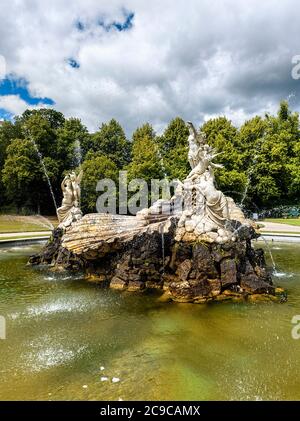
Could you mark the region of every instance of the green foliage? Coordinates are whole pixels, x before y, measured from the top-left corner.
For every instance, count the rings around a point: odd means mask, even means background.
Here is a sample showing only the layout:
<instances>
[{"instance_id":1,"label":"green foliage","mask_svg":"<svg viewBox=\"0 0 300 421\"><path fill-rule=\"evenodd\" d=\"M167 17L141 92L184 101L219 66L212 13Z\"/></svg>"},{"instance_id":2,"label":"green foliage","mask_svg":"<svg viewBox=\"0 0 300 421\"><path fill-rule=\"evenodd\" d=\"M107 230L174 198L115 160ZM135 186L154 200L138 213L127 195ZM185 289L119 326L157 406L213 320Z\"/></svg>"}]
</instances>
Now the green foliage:
<instances>
[{"instance_id":1,"label":"green foliage","mask_svg":"<svg viewBox=\"0 0 300 421\"><path fill-rule=\"evenodd\" d=\"M219 188L237 201L239 202L245 190L247 182L247 176L245 172L241 170L243 167L243 159L241 141L238 135L238 131L226 117L220 117L215 119L211 119L202 125L201 130L205 133L208 143L216 149L221 154L217 156L214 162L221 164L224 166L221 170L216 171L216 182Z\"/></svg>"},{"instance_id":2,"label":"green foliage","mask_svg":"<svg viewBox=\"0 0 300 421\"><path fill-rule=\"evenodd\" d=\"M118 172L116 164L109 158L98 153L95 154L91 152L87 154L86 159L82 165L83 175L82 184L82 201L81 205L84 212L96 212L96 201L99 193L96 192L96 187L99 180L106 178L111 179L116 182L118 177Z\"/></svg>"},{"instance_id":3,"label":"green foliage","mask_svg":"<svg viewBox=\"0 0 300 421\"><path fill-rule=\"evenodd\" d=\"M189 132L185 122L181 118L177 117L172 120L160 138L158 138L158 142L166 172L170 180L171 179L184 179L188 175L190 168L188 161L188 145L187 140Z\"/></svg>"},{"instance_id":4,"label":"green foliage","mask_svg":"<svg viewBox=\"0 0 300 421\"><path fill-rule=\"evenodd\" d=\"M121 125L114 119L102 125L96 133L90 134L80 120L75 118L65 119L62 113L50 109L26 110L15 122L5 122L0 127L0 208L15 206L33 211L54 212L52 201L46 179L36 150L32 141L34 141L42 155L58 204L62 198L60 184L65 172L79 166L79 160L75 152L80 142L82 152L84 176L82 183L82 204L85 212L94 211L97 197L96 186L98 181L104 177L118 181L118 170L128 169L128 179L142 178L150 185L151 179L183 179L188 175L190 168L187 157L188 151L188 130L184 121L179 116L171 121L162 135L157 136L149 123L144 124L133 133L131 142L127 139ZM250 209L278 207L280 205L299 204L300 190L300 142L299 115L290 110L287 102L283 101L280 105L277 115L257 116L247 121L238 129L225 116L209 120L202 125L201 129L206 135L208 143L222 153L215 158L215 162L223 164L223 168L215 171L217 187L239 202L246 191L245 206Z\"/></svg>"},{"instance_id":5,"label":"green foliage","mask_svg":"<svg viewBox=\"0 0 300 421\"><path fill-rule=\"evenodd\" d=\"M119 123L113 118L111 121L102 125L98 132L94 133L92 137L91 147L94 152L99 152L108 157L116 164L119 169L120 169L130 161L130 144L126 138L124 131Z\"/></svg>"},{"instance_id":6,"label":"green foliage","mask_svg":"<svg viewBox=\"0 0 300 421\"><path fill-rule=\"evenodd\" d=\"M164 177L163 166L162 164L158 146L155 141L155 134L152 127L148 123L139 128L133 133L132 152L132 161L127 167L129 180L136 178L142 178L150 185L151 179L160 179Z\"/></svg>"},{"instance_id":7,"label":"green foliage","mask_svg":"<svg viewBox=\"0 0 300 421\"><path fill-rule=\"evenodd\" d=\"M254 203L259 207L268 207L277 206L282 203L292 203L298 200L297 193L300 189L298 184L300 168L297 164L297 150L299 147L299 117L297 113L291 113L287 106L287 102L282 102L277 117L271 116L267 116L265 120L265 129L263 135L257 140L256 145L253 151L253 158L249 160L249 167L251 167L251 182L249 190L249 196Z\"/></svg>"},{"instance_id":8,"label":"green foliage","mask_svg":"<svg viewBox=\"0 0 300 421\"><path fill-rule=\"evenodd\" d=\"M55 130L51 127L50 123L39 114L32 114L26 121L22 126L23 133L26 138L31 139L35 142L43 156L56 156L56 134Z\"/></svg>"},{"instance_id":9,"label":"green foliage","mask_svg":"<svg viewBox=\"0 0 300 421\"><path fill-rule=\"evenodd\" d=\"M278 113L278 117L281 122L289 120L288 119L290 114L288 102L287 101L283 101L280 103L280 107Z\"/></svg>"},{"instance_id":10,"label":"green foliage","mask_svg":"<svg viewBox=\"0 0 300 421\"><path fill-rule=\"evenodd\" d=\"M81 163L78 161L87 153L85 151L90 142L91 136L88 131L86 127L82 124L80 120L75 118L71 118L64 121L64 124L58 129L56 133L57 137L57 158L61 161L61 165L62 170L67 168L68 169L73 168L79 165ZM77 151L78 156L74 156L74 150L76 153L76 148L78 149L78 145L82 146L81 147L81 151L78 150ZM82 155L82 157L79 157L80 151Z\"/></svg>"},{"instance_id":11,"label":"green foliage","mask_svg":"<svg viewBox=\"0 0 300 421\"><path fill-rule=\"evenodd\" d=\"M44 108L46 109L32 110L26 110L20 117L16 117L16 120L19 124L24 125L28 120L29 119L34 116L38 116L40 117L49 123L50 127L55 130L62 126L65 120L65 118L63 114L53 109L52 109Z\"/></svg>"},{"instance_id":12,"label":"green foliage","mask_svg":"<svg viewBox=\"0 0 300 421\"><path fill-rule=\"evenodd\" d=\"M1 169L3 168L7 154L7 148L12 140L23 136L19 124L14 124L6 120L0 127L0 207L5 205L7 197L6 196L6 190L1 178Z\"/></svg>"},{"instance_id":13,"label":"green foliage","mask_svg":"<svg viewBox=\"0 0 300 421\"><path fill-rule=\"evenodd\" d=\"M31 141L22 139L13 139L7 149L7 156L2 173L2 180L6 188L6 191L8 198L15 201L17 207L25 206L31 204L31 200L32 194L36 192L37 187L42 187L39 181L42 177L39 167L38 159Z\"/></svg>"}]
</instances>

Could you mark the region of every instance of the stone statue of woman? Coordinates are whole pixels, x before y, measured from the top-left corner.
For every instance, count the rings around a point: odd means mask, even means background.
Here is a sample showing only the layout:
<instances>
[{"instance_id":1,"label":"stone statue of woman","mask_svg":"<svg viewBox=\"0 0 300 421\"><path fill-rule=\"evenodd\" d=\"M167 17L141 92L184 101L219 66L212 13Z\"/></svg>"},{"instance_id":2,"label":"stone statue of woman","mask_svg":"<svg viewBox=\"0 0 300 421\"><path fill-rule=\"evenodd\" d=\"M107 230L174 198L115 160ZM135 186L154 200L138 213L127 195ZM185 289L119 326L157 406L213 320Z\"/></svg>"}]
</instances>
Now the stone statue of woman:
<instances>
[{"instance_id":1,"label":"stone statue of woman","mask_svg":"<svg viewBox=\"0 0 300 421\"><path fill-rule=\"evenodd\" d=\"M76 174L73 170L70 174L70 178L73 192L74 198L74 206L76 207L80 207L81 194L81 190L80 185L82 179L83 173L82 169L77 177Z\"/></svg>"},{"instance_id":2,"label":"stone statue of woman","mask_svg":"<svg viewBox=\"0 0 300 421\"><path fill-rule=\"evenodd\" d=\"M200 148L204 145L205 141L204 134L200 132L197 132L192 122L188 121L187 124L189 131L188 143L189 145L188 159L191 167L193 169L197 164L199 160L198 157L198 153Z\"/></svg>"},{"instance_id":3,"label":"stone statue of woman","mask_svg":"<svg viewBox=\"0 0 300 421\"><path fill-rule=\"evenodd\" d=\"M81 191L80 187L80 183L82 178L83 173L81 170L78 176L75 175L77 174L73 171L64 178L61 184L63 194L63 198L61 207L57 209L57 214L59 222L59 226L63 228L70 225L75 220L81 219L82 214L80 208Z\"/></svg>"}]
</instances>

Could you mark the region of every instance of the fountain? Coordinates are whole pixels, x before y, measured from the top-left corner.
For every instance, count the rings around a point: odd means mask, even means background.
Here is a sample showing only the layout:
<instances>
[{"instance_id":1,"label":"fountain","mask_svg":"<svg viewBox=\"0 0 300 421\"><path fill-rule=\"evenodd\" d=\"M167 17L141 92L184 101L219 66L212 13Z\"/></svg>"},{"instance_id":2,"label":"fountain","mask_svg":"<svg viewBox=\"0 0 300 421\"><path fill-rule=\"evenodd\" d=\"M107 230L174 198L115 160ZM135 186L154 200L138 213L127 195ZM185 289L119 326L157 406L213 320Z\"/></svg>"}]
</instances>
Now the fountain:
<instances>
[{"instance_id":1,"label":"fountain","mask_svg":"<svg viewBox=\"0 0 300 421\"><path fill-rule=\"evenodd\" d=\"M36 143L32 137L30 137L30 139L38 156L45 176L47 181L51 196L56 210L57 210L57 205L51 182L45 165L44 162L43 157L41 153L38 148L37 144Z\"/></svg>"},{"instance_id":2,"label":"fountain","mask_svg":"<svg viewBox=\"0 0 300 421\"><path fill-rule=\"evenodd\" d=\"M242 211L231 198L225 195L215 187L214 173L221 165L213 162L218 153L206 143L205 135L196 131L193 124L189 122L189 160L191 171L185 180L178 182L174 195L170 200L160 199L147 209L143 209L134 216L105 214L103 213L82 215L80 208L80 184L82 173L77 176L74 172L68 175L62 183L63 197L62 205L57 211L60 224L43 250L29 259L31 265L48 264L55 270L82 270L88 280L119 290L138 291L155 288L163 291L161 299L182 302L204 303L223 300L242 301L270 300L279 301L284 299L285 294L283 290L274 286L271 277L271 273L266 266L263 249L253 249L251 241L261 236L256 225L252 220L246 219Z\"/></svg>"},{"instance_id":3,"label":"fountain","mask_svg":"<svg viewBox=\"0 0 300 421\"><path fill-rule=\"evenodd\" d=\"M74 143L74 161L75 167L77 167L81 165L82 159L82 153L81 144L79 140L77 139Z\"/></svg>"}]
</instances>

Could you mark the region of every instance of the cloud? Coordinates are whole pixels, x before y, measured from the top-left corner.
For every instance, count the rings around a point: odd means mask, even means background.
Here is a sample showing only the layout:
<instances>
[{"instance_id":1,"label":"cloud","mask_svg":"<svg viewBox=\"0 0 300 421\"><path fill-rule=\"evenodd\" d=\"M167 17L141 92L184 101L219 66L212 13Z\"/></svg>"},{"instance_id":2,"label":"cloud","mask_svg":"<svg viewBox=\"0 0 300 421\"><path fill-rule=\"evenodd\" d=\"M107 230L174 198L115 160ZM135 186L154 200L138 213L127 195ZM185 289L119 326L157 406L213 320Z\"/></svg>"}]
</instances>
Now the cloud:
<instances>
[{"instance_id":1,"label":"cloud","mask_svg":"<svg viewBox=\"0 0 300 421\"><path fill-rule=\"evenodd\" d=\"M0 109L5 110L11 115L18 115L22 113L27 109L31 109L44 107L46 106L42 102L38 103L35 105L31 105L22 99L21 99L19 95L0 95ZM1 112L4 114L4 111Z\"/></svg>"},{"instance_id":2,"label":"cloud","mask_svg":"<svg viewBox=\"0 0 300 421\"><path fill-rule=\"evenodd\" d=\"M297 0L266 0L262 2L258 0L201 0L175 0L153 0L147 3L136 0L101 2L97 0L75 0L71 2L51 1L45 10L44 3L36 0L2 0L0 15L0 54L6 58L7 72L28 81L26 88L32 97L52 99L56 108L69 116L79 117L93 131L103 123L113 117L119 120L129 135L138 125L148 121L161 131L172 118L179 115L198 124L212 116L227 115L237 124L256 114L275 111L280 100L290 96L292 108L300 110L300 82L291 79L292 56L299 54L298 33L300 13ZM28 100L5 94L0 100L0 107L15 113L22 112ZM38 99L34 106L40 106L43 101Z\"/></svg>"}]
</instances>

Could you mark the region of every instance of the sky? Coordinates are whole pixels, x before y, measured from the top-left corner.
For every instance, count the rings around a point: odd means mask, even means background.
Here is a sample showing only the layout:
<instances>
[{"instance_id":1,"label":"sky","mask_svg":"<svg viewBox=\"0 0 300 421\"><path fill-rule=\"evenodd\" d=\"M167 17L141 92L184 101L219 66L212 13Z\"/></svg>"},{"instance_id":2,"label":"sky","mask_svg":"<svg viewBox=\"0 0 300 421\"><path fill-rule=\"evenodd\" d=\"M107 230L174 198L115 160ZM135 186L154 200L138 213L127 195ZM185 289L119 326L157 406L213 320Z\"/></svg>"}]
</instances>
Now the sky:
<instances>
[{"instance_id":1,"label":"sky","mask_svg":"<svg viewBox=\"0 0 300 421\"><path fill-rule=\"evenodd\" d=\"M146 122L152 123L157 132L161 132L172 118L179 116L198 125L210 118L225 115L237 126L257 114L262 115L266 112L276 113L280 99L288 99L293 110L300 110L300 80L292 79L293 57L300 54L300 8L297 0L146 0L74 0L70 1L52 0L1 0L0 19L0 119L9 119L29 108L52 107L64 113L68 117L78 117L93 132L104 122L116 117L129 136L135 128Z\"/></svg>"}]
</instances>

